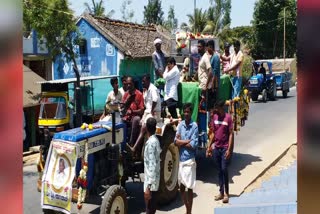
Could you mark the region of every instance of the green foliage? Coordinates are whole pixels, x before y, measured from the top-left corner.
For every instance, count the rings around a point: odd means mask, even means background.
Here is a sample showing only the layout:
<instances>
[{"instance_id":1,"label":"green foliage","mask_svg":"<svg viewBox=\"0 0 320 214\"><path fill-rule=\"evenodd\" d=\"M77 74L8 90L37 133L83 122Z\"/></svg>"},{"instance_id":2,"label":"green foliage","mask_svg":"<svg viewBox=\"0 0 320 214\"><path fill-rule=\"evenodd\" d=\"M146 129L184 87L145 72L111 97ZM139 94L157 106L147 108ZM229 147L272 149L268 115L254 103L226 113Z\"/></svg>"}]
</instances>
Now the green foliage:
<instances>
[{"instance_id":1,"label":"green foliage","mask_svg":"<svg viewBox=\"0 0 320 214\"><path fill-rule=\"evenodd\" d=\"M148 4L145 6L144 7L144 24L155 24L162 25L164 20L163 21L163 16L164 12L162 11L161 0L148 0Z\"/></svg>"},{"instance_id":2,"label":"green foliage","mask_svg":"<svg viewBox=\"0 0 320 214\"><path fill-rule=\"evenodd\" d=\"M187 14L189 21L189 25L182 23L180 28L182 29L191 31L195 33L198 32L206 33L210 34L217 35L222 31L227 28L229 28L231 21L230 15L231 9L231 0L210 0L210 5L208 9L203 11L197 8L193 14Z\"/></svg>"},{"instance_id":3,"label":"green foliage","mask_svg":"<svg viewBox=\"0 0 320 214\"><path fill-rule=\"evenodd\" d=\"M105 12L105 7L103 5L103 0L98 1L100 2L95 2L95 0L92 0L92 8L87 2L83 4L87 7L86 8L89 12L90 13L96 16L104 16L109 18L113 16L112 15L116 12L113 10L109 11L106 15Z\"/></svg>"},{"instance_id":4,"label":"green foliage","mask_svg":"<svg viewBox=\"0 0 320 214\"><path fill-rule=\"evenodd\" d=\"M64 54L68 61L75 59L76 55L73 49L74 45L78 43L79 39L79 35L76 27L75 22L72 11L69 9L67 0L50 0L46 1L38 0L31 0L27 1L24 1L24 9L25 13L29 15L29 18L23 20L25 21L24 25L28 26L32 29L36 30L39 36L39 38L45 38L46 45L53 59L60 54ZM44 39L43 39L39 42L44 42Z\"/></svg>"},{"instance_id":5,"label":"green foliage","mask_svg":"<svg viewBox=\"0 0 320 214\"><path fill-rule=\"evenodd\" d=\"M251 56L245 54L244 56L244 60L242 70L242 82L245 83L249 80L252 74L252 64L253 60Z\"/></svg>"},{"instance_id":6,"label":"green foliage","mask_svg":"<svg viewBox=\"0 0 320 214\"><path fill-rule=\"evenodd\" d=\"M254 39L254 48L252 51L254 58L264 59L267 58L283 57L283 52L284 16L284 8L286 8L286 57L293 57L296 52L296 37L297 39L296 30L297 2L296 0L271 0L273 1L265 0L260 0L255 3L252 25L253 24L255 34Z\"/></svg>"},{"instance_id":7,"label":"green foliage","mask_svg":"<svg viewBox=\"0 0 320 214\"><path fill-rule=\"evenodd\" d=\"M239 26L241 27L237 27L230 29L226 29L221 32L219 36L220 42L220 46L222 50L224 42L227 42L231 44L236 40L238 40L240 41L242 46L241 45L242 50L245 50L250 51L253 45L253 36L254 34L253 27L249 26Z\"/></svg>"},{"instance_id":8,"label":"green foliage","mask_svg":"<svg viewBox=\"0 0 320 214\"><path fill-rule=\"evenodd\" d=\"M171 32L173 32L177 29L178 25L178 21L177 18L175 18L174 6L171 5L168 12L168 17L164 24L164 27Z\"/></svg>"},{"instance_id":9,"label":"green foliage","mask_svg":"<svg viewBox=\"0 0 320 214\"><path fill-rule=\"evenodd\" d=\"M130 5L132 2L132 0L124 0L123 2L120 10L122 14L122 19L125 21L131 22L134 16L134 11L132 9L130 10L126 7L130 6Z\"/></svg>"}]
</instances>

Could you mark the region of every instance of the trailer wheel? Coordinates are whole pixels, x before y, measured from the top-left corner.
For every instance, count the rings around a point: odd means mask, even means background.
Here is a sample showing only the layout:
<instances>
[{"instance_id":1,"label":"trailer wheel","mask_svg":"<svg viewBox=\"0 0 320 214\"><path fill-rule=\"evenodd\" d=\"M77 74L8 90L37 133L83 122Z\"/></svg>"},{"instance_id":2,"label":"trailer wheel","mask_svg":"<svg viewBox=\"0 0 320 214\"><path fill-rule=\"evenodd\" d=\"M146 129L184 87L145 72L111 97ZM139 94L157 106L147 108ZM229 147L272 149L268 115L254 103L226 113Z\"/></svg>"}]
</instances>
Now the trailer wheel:
<instances>
[{"instance_id":1,"label":"trailer wheel","mask_svg":"<svg viewBox=\"0 0 320 214\"><path fill-rule=\"evenodd\" d=\"M276 85L275 81L273 81L270 83L269 94L269 98L271 101L275 101L276 99L277 94Z\"/></svg>"},{"instance_id":2,"label":"trailer wheel","mask_svg":"<svg viewBox=\"0 0 320 214\"><path fill-rule=\"evenodd\" d=\"M175 146L173 142L174 142L175 134L174 130L171 128L165 131L163 135L162 140L163 146L161 154L161 161L160 180L159 193L158 204L166 204L172 201L176 197L178 190L178 181L179 159L179 152L178 147Z\"/></svg>"},{"instance_id":3,"label":"trailer wheel","mask_svg":"<svg viewBox=\"0 0 320 214\"><path fill-rule=\"evenodd\" d=\"M112 185L112 186L108 188L104 196L100 210L100 214L116 214L114 213L121 214L127 214L128 208L126 193L124 188L118 185Z\"/></svg>"}]
</instances>

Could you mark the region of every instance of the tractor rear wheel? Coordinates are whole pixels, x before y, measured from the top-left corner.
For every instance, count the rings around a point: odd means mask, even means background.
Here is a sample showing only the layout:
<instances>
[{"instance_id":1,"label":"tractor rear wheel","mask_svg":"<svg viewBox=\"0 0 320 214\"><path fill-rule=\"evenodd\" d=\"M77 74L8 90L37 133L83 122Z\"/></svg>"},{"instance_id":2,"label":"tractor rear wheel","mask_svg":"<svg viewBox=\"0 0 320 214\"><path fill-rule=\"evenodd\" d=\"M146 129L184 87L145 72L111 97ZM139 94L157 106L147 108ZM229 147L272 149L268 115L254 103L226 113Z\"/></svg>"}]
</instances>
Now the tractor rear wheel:
<instances>
[{"instance_id":1,"label":"tractor rear wheel","mask_svg":"<svg viewBox=\"0 0 320 214\"><path fill-rule=\"evenodd\" d=\"M283 90L282 92L283 98L287 98L287 95L288 91L287 90Z\"/></svg>"},{"instance_id":2,"label":"tractor rear wheel","mask_svg":"<svg viewBox=\"0 0 320 214\"><path fill-rule=\"evenodd\" d=\"M257 101L258 99L259 94L257 93L252 93L251 96L252 101Z\"/></svg>"},{"instance_id":3,"label":"tractor rear wheel","mask_svg":"<svg viewBox=\"0 0 320 214\"><path fill-rule=\"evenodd\" d=\"M267 100L267 93L266 89L263 89L262 94L262 100L265 104Z\"/></svg>"},{"instance_id":4,"label":"tractor rear wheel","mask_svg":"<svg viewBox=\"0 0 320 214\"><path fill-rule=\"evenodd\" d=\"M171 128L167 128L164 133L162 139L162 145L163 145L161 154L161 158L160 181L159 191L158 204L166 204L172 201L176 197L178 190L178 181L179 159L179 152L178 147L174 145L175 131Z\"/></svg>"}]
</instances>

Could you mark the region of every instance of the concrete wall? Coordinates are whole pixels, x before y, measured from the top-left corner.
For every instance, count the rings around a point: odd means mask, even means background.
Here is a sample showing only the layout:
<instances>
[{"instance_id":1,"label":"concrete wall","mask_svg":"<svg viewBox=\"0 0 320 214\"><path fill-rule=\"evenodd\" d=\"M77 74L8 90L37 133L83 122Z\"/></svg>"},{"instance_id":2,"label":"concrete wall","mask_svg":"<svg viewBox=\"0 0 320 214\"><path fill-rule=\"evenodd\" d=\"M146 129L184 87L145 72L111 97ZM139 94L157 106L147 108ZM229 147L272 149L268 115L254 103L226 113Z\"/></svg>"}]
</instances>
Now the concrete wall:
<instances>
[{"instance_id":1,"label":"concrete wall","mask_svg":"<svg viewBox=\"0 0 320 214\"><path fill-rule=\"evenodd\" d=\"M79 56L76 60L79 71L81 76L92 76L113 75L117 75L119 70L119 62L118 57L123 59L123 54L119 52L117 48L111 43L106 39L87 22L83 18L77 24L80 33L86 42L86 49L85 54L79 54L79 46L75 46L74 49L78 54ZM75 77L71 62L67 62L66 58L62 56L56 59L53 65L53 79L58 79L71 78Z\"/></svg>"}]
</instances>

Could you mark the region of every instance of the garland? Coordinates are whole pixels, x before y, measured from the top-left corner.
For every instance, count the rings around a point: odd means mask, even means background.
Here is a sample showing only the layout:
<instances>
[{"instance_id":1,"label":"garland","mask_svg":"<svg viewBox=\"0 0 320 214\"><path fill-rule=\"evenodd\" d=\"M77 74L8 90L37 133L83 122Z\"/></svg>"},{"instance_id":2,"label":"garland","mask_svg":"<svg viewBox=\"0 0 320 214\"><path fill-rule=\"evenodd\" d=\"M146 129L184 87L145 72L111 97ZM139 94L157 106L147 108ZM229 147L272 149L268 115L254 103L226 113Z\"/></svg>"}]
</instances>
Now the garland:
<instances>
[{"instance_id":1,"label":"garland","mask_svg":"<svg viewBox=\"0 0 320 214\"><path fill-rule=\"evenodd\" d=\"M182 49L187 48L189 48L190 40L193 39L199 39L212 38L216 38L213 35L197 33L198 34L194 34L189 32L180 31L182 32L177 32L175 36L176 36L176 49L178 53L181 53Z\"/></svg>"},{"instance_id":2,"label":"garland","mask_svg":"<svg viewBox=\"0 0 320 214\"><path fill-rule=\"evenodd\" d=\"M88 183L87 180L87 176L86 176L88 169L88 144L86 141L85 146L83 160L82 168L77 179L78 187L78 194L77 207L79 211L82 207L83 202L85 201L87 188Z\"/></svg>"},{"instance_id":3,"label":"garland","mask_svg":"<svg viewBox=\"0 0 320 214\"><path fill-rule=\"evenodd\" d=\"M77 179L78 189L78 195L77 206L78 210L81 210L86 197L87 187L88 183L86 173L87 175L88 167L88 144L86 141L85 145L85 149L84 152L82 168ZM80 128L83 130L88 130L86 131L92 130L98 128L104 128L110 131L112 130L112 128L106 125L96 125L83 123Z\"/></svg>"}]
</instances>

